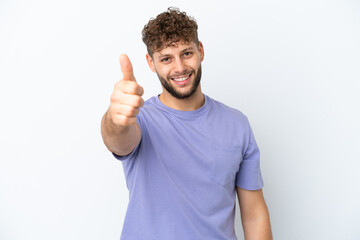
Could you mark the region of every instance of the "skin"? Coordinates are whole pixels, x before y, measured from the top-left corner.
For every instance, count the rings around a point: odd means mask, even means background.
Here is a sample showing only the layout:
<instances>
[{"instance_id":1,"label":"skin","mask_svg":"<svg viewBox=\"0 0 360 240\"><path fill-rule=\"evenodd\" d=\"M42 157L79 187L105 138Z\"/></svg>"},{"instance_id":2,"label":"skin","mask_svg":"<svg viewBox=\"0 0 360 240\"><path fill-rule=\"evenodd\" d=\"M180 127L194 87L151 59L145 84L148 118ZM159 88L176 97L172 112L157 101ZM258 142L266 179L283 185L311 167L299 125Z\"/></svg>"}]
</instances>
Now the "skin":
<instances>
[{"instance_id":1,"label":"skin","mask_svg":"<svg viewBox=\"0 0 360 240\"><path fill-rule=\"evenodd\" d=\"M242 224L244 232L245 240L272 240L272 234L270 222L270 218L269 214L264 198L263 194L262 189L253 191L247 190L237 187L236 187L240 208Z\"/></svg>"},{"instance_id":2,"label":"skin","mask_svg":"<svg viewBox=\"0 0 360 240\"><path fill-rule=\"evenodd\" d=\"M128 155L137 145L140 142L141 134L140 128L136 122L136 117L139 112L139 108L144 105L144 101L141 97L144 91L142 87L137 83L133 73L132 65L129 59L126 55L121 55L119 59L121 70L123 74L123 79L115 83L108 111L103 116L101 124L101 133L105 144L108 150L120 156Z\"/></svg>"},{"instance_id":3,"label":"skin","mask_svg":"<svg viewBox=\"0 0 360 240\"><path fill-rule=\"evenodd\" d=\"M174 44L157 52L154 52L152 57L148 54L146 54L146 59L151 70L158 75L160 81L164 81L172 88L181 95L186 95L190 93L195 82L196 76L199 73L199 69L204 58L204 51L202 43L200 41L198 46L193 42L186 44L184 43ZM174 96L165 88L163 82L162 84L163 91L159 98L162 103L169 107L176 109L176 110L189 111L195 110L201 107L204 103L204 97L201 90L201 84L199 84L194 93L190 96L186 98L180 99ZM185 76L189 74L191 72L190 80L186 84L179 86L170 78Z\"/></svg>"},{"instance_id":4,"label":"skin","mask_svg":"<svg viewBox=\"0 0 360 240\"><path fill-rule=\"evenodd\" d=\"M157 74L162 84L163 90L159 98L163 104L176 110L189 111L195 110L201 107L204 103L204 96L201 90L201 82L196 86L196 80L200 81L201 75L201 63L204 58L204 50L203 45L200 41L198 47L194 42L188 43L184 43L180 42L153 53L153 57L146 53L146 59L151 70ZM119 59L123 75L123 79L116 83L111 98L111 102L108 110L104 115L101 126L102 136L105 144L110 151L120 156L130 154L140 141L141 135L140 129L136 121L136 116L143 105L144 101L141 97L143 93L143 88L137 83L133 73L133 69L129 58L125 55L121 55ZM272 240L269 213L263 195L262 190L250 191L236 187L241 213L241 217L246 240ZM176 83L173 78L188 77L188 79L180 83ZM169 87L172 91L168 91Z\"/></svg>"}]
</instances>

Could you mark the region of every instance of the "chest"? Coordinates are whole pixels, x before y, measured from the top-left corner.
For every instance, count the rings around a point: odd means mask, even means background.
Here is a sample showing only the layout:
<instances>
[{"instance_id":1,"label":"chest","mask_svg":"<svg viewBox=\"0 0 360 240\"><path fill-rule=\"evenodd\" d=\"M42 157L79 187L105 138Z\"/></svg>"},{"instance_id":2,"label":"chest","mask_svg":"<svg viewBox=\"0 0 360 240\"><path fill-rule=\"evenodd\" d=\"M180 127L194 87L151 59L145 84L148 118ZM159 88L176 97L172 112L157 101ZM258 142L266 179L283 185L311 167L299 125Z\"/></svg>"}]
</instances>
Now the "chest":
<instances>
[{"instance_id":1,"label":"chest","mask_svg":"<svg viewBox=\"0 0 360 240\"><path fill-rule=\"evenodd\" d=\"M155 126L148 126L143 138L145 147L149 158L147 161L152 161L152 167L161 174L165 174L180 182L186 179L199 185L204 184L216 184L223 186L234 183L238 171L242 161L243 145L243 138L239 127L223 124L219 121L211 119L200 119L197 121L182 121L178 119L167 118L156 123Z\"/></svg>"}]
</instances>

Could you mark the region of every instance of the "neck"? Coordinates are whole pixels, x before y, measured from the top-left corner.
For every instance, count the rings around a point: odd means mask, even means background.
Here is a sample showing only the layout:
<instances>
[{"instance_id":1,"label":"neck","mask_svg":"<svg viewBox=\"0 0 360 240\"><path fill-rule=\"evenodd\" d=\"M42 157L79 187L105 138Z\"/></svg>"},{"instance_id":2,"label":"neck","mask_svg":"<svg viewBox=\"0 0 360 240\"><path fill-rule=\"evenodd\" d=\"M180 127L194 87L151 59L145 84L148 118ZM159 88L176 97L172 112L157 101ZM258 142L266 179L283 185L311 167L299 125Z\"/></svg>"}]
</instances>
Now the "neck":
<instances>
[{"instance_id":1,"label":"neck","mask_svg":"<svg viewBox=\"0 0 360 240\"><path fill-rule=\"evenodd\" d=\"M163 91L159 97L160 101L165 105L176 110L185 111L193 111L202 107L205 101L205 98L201 90L201 86L199 85L196 91L193 95L188 98L184 99L178 99L174 97L164 89L163 90Z\"/></svg>"}]
</instances>

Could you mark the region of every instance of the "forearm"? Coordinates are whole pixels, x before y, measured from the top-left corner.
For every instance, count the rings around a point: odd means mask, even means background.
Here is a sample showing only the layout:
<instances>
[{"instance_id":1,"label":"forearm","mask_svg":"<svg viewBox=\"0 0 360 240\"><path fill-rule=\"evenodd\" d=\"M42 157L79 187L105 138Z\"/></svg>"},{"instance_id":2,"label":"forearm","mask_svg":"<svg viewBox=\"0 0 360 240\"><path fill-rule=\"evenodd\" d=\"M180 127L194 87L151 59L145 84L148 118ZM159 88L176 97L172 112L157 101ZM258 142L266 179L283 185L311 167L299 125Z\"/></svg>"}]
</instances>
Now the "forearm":
<instances>
[{"instance_id":1,"label":"forearm","mask_svg":"<svg viewBox=\"0 0 360 240\"><path fill-rule=\"evenodd\" d=\"M259 210L259 212L255 214L250 217L244 218L242 216L242 223L244 231L245 240L273 240L272 236L269 213L265 205L263 208Z\"/></svg>"},{"instance_id":2,"label":"forearm","mask_svg":"<svg viewBox=\"0 0 360 240\"><path fill-rule=\"evenodd\" d=\"M118 155L123 156L128 154L136 147L140 140L140 134L141 136L140 130L137 124L134 124L126 126L119 126L114 124L111 119L108 112L106 112L103 117L101 123L101 132L104 143L108 149L110 151Z\"/></svg>"}]
</instances>

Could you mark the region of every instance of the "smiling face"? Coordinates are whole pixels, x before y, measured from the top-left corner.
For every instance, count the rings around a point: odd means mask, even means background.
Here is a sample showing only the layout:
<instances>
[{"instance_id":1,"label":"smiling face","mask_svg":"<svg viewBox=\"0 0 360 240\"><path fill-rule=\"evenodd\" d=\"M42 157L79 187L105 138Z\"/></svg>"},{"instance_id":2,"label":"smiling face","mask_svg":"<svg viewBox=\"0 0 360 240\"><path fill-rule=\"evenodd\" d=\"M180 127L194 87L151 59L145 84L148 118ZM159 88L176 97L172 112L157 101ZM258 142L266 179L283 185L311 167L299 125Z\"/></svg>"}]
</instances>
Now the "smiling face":
<instances>
[{"instance_id":1,"label":"smiling face","mask_svg":"<svg viewBox=\"0 0 360 240\"><path fill-rule=\"evenodd\" d=\"M204 58L204 51L201 41L198 46L193 42L187 43L178 42L157 52L154 52L152 58L148 53L146 57L149 65L152 71L156 72L163 87L164 93L168 94L177 99L185 99L191 97L198 91L201 78L201 63Z\"/></svg>"}]
</instances>

